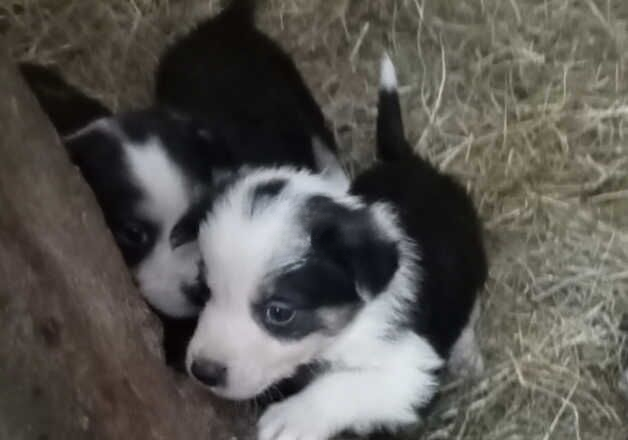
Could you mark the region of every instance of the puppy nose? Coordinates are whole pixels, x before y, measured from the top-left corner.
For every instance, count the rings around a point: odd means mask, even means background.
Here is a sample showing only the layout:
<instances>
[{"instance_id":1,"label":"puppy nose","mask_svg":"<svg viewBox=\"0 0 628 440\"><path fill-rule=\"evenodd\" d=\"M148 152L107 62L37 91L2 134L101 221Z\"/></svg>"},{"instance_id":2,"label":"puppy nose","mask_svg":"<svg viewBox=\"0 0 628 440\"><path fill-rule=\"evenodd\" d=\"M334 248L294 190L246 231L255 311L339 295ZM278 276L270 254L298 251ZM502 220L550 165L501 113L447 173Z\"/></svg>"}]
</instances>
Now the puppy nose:
<instances>
[{"instance_id":1,"label":"puppy nose","mask_svg":"<svg viewBox=\"0 0 628 440\"><path fill-rule=\"evenodd\" d=\"M205 283L201 281L198 281L194 283L187 285L183 285L181 289L186 298L194 305L198 307L203 307L210 297L211 293L209 289Z\"/></svg>"},{"instance_id":2,"label":"puppy nose","mask_svg":"<svg viewBox=\"0 0 628 440\"><path fill-rule=\"evenodd\" d=\"M202 383L210 387L217 387L225 385L226 382L227 368L221 364L216 362L204 359L193 360L190 370L193 377L194 377Z\"/></svg>"}]
</instances>

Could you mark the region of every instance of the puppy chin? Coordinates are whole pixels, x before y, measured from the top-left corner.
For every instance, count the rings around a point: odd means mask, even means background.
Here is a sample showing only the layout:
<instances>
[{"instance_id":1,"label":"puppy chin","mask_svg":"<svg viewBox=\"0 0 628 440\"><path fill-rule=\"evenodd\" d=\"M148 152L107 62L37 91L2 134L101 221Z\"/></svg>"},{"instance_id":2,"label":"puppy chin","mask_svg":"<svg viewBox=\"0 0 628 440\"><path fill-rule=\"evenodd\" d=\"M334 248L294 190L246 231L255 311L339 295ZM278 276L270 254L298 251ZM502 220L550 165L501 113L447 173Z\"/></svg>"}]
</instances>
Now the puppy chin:
<instances>
[{"instance_id":1,"label":"puppy chin","mask_svg":"<svg viewBox=\"0 0 628 440\"><path fill-rule=\"evenodd\" d=\"M181 290L168 291L160 289L156 289L152 286L148 286L144 283L138 282L138 288L147 302L154 308L163 314L171 318L179 319L190 318L198 315L201 311L201 307L189 300L185 293Z\"/></svg>"},{"instance_id":2,"label":"puppy chin","mask_svg":"<svg viewBox=\"0 0 628 440\"><path fill-rule=\"evenodd\" d=\"M221 398L234 401L244 401L248 400L253 399L262 394L266 387L260 387L252 390L250 389L239 389L231 387L219 387L217 388L209 388L213 394Z\"/></svg>"}]
</instances>

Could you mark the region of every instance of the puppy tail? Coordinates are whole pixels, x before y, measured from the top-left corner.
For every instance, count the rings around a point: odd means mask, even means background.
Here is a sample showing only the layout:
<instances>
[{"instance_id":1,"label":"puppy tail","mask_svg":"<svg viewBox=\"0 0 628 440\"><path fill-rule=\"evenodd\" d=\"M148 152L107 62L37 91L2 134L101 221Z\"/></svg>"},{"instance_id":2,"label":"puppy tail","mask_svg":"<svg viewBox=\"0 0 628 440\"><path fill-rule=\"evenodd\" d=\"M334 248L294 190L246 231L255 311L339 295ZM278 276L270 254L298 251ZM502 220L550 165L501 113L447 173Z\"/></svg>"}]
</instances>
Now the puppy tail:
<instances>
[{"instance_id":1,"label":"puppy tail","mask_svg":"<svg viewBox=\"0 0 628 440\"><path fill-rule=\"evenodd\" d=\"M227 5L220 14L220 18L225 20L247 24L252 24L254 21L257 2L256 0L230 0Z\"/></svg>"},{"instance_id":2,"label":"puppy tail","mask_svg":"<svg viewBox=\"0 0 628 440\"><path fill-rule=\"evenodd\" d=\"M377 110L376 145L377 145L377 158L385 162L402 160L402 159L412 154L412 150L405 137L402 115L397 87L398 87L396 72L395 68L389 56L386 52L381 60L380 75L380 86Z\"/></svg>"}]
</instances>

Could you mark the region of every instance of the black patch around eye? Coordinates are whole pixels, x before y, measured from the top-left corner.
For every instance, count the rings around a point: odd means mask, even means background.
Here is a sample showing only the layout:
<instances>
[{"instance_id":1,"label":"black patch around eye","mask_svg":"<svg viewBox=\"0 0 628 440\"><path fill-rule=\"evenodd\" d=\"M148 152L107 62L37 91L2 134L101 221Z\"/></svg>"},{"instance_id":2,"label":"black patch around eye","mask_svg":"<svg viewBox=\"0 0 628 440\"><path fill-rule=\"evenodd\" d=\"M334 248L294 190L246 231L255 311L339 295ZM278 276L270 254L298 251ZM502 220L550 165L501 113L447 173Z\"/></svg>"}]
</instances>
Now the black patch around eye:
<instances>
[{"instance_id":1,"label":"black patch around eye","mask_svg":"<svg viewBox=\"0 0 628 440\"><path fill-rule=\"evenodd\" d=\"M187 212L182 216L172 230L169 239L171 247L173 250L181 246L194 241L197 240L200 226L200 224L210 210L213 199L213 193L207 193L202 198L189 208Z\"/></svg>"},{"instance_id":2,"label":"black patch around eye","mask_svg":"<svg viewBox=\"0 0 628 440\"><path fill-rule=\"evenodd\" d=\"M298 308L305 309L317 309L325 307L343 306L360 301L353 279L334 261L321 255L313 254L307 257L305 263L298 268L282 274L277 277L273 296L294 305Z\"/></svg>"},{"instance_id":3,"label":"black patch around eye","mask_svg":"<svg viewBox=\"0 0 628 440\"><path fill-rule=\"evenodd\" d=\"M295 311L295 315L290 324L283 326L277 326L270 324L265 320L266 308L266 304L255 305L253 312L257 322L270 334L280 339L287 340L298 340L303 338L312 333L321 329L323 325L315 310L303 309L299 309Z\"/></svg>"},{"instance_id":4,"label":"black patch around eye","mask_svg":"<svg viewBox=\"0 0 628 440\"><path fill-rule=\"evenodd\" d=\"M273 281L272 294L267 296L262 302L253 307L253 312L257 321L267 332L278 338L290 340L299 340L314 332L335 333L343 327L337 320L327 319L337 311L339 317L352 315L343 312L348 309L357 309L361 302L352 279L339 267L332 261L311 254L304 264L294 270L281 274ZM264 320L265 307L274 301L287 304L296 310L296 314L289 324L281 327L270 325Z\"/></svg>"},{"instance_id":5,"label":"black patch around eye","mask_svg":"<svg viewBox=\"0 0 628 440\"><path fill-rule=\"evenodd\" d=\"M125 261L129 266L133 267L145 258L153 248L158 231L158 228L152 224L138 220L114 220L108 222L112 231L117 244L122 252ZM142 240L137 240L129 236L129 222L132 222L134 228L139 230L131 235L141 234Z\"/></svg>"},{"instance_id":6,"label":"black patch around eye","mask_svg":"<svg viewBox=\"0 0 628 440\"><path fill-rule=\"evenodd\" d=\"M252 192L251 203L251 216L258 209L269 201L278 196L285 187L287 183L286 179L274 178L255 187Z\"/></svg>"}]
</instances>

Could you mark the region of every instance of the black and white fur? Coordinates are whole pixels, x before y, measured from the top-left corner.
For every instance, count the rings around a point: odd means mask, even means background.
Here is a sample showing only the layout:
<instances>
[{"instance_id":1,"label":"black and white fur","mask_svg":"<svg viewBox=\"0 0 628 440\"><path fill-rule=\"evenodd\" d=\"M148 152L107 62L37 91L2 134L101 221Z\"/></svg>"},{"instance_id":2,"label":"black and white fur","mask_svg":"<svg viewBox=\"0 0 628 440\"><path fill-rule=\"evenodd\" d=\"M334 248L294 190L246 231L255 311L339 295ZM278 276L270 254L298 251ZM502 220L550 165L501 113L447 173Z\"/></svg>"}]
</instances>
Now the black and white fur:
<instances>
[{"instance_id":1,"label":"black and white fur","mask_svg":"<svg viewBox=\"0 0 628 440\"><path fill-rule=\"evenodd\" d=\"M69 84L51 69L29 64L22 64L22 73L61 135L72 157L96 195L115 238L145 297L154 308L165 315L177 318L196 316L209 293L200 278L200 255L196 241L199 218L194 217L194 205L211 196L217 185L242 165L268 165L287 164L319 171L341 168L335 156L336 146L322 114L289 56L273 41L256 29L254 22L254 1L234 0L222 13L205 21L166 50L156 74L156 104L150 109L113 115L106 107Z\"/></svg>"},{"instance_id":2,"label":"black and white fur","mask_svg":"<svg viewBox=\"0 0 628 440\"><path fill-rule=\"evenodd\" d=\"M379 100L377 151L380 162L356 178L349 192L312 173L287 167L252 170L231 184L215 202L200 230L199 243L207 270L206 279L213 293L203 310L187 354L188 371L218 395L237 400L254 397L309 367L315 372L301 391L267 408L258 422L258 440L324 440L347 429L364 434L380 428L397 428L416 422L416 410L425 406L434 398L439 380L438 372L454 352L464 352L474 340L471 319L477 293L486 279L487 267L479 222L469 197L458 183L415 155L404 138L394 68L387 57L382 64L382 87Z\"/></svg>"}]
</instances>

